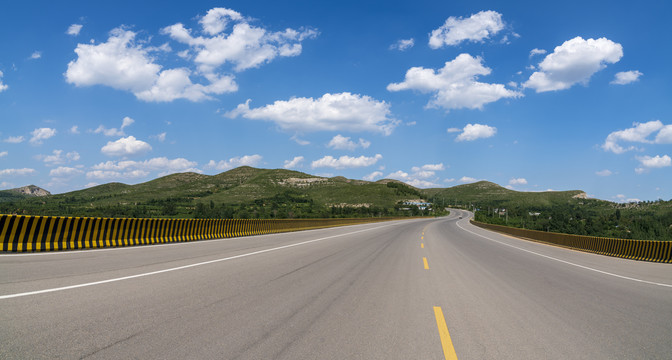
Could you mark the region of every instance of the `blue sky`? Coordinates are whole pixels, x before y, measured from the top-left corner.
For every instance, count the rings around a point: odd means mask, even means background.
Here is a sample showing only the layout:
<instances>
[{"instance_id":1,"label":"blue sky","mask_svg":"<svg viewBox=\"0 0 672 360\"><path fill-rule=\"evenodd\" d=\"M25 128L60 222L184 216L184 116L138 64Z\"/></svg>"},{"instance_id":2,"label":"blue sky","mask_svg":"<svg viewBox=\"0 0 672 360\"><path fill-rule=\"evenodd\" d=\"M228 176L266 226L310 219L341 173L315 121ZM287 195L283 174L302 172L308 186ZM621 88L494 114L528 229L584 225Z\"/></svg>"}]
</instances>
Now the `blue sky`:
<instances>
[{"instance_id":1,"label":"blue sky","mask_svg":"<svg viewBox=\"0 0 672 360\"><path fill-rule=\"evenodd\" d=\"M663 1L615 2L544 2L352 1L193 1L165 6L165 2L69 2L67 7L52 1L5 3L0 20L0 189L34 184L59 193L114 181L135 184L174 172L195 171L213 175L244 164L263 168L288 168L313 174L373 180L395 178L419 187L447 187L483 179L517 190L533 191L582 189L595 198L618 201L672 199L672 94L668 19L672 6Z\"/></svg>"}]
</instances>

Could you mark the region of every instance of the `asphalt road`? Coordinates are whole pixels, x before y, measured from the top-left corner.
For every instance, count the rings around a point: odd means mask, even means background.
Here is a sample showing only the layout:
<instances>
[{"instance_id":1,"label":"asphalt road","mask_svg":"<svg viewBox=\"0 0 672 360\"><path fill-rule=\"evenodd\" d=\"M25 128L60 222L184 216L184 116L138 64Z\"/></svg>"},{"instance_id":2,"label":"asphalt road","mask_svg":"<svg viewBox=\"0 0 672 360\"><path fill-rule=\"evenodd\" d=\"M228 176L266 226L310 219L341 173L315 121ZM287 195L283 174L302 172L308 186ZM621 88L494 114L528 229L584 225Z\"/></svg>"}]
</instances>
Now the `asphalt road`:
<instances>
[{"instance_id":1,"label":"asphalt road","mask_svg":"<svg viewBox=\"0 0 672 360\"><path fill-rule=\"evenodd\" d=\"M672 359L672 265L639 262L573 251L500 235L469 225L466 212L454 211L449 218L400 221L302 232L156 246L27 255L12 254L0 255L0 359L441 359L455 357L462 359Z\"/></svg>"}]
</instances>

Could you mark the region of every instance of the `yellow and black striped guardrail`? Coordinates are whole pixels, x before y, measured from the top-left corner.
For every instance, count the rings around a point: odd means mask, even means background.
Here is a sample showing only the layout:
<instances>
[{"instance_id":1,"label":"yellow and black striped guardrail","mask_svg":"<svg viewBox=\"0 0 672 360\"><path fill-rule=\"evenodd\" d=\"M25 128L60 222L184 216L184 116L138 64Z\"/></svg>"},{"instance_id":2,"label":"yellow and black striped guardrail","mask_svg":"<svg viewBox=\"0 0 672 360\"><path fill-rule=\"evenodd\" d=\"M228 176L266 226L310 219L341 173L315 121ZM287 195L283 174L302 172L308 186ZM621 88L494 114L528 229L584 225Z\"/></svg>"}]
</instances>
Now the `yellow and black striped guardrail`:
<instances>
[{"instance_id":1,"label":"yellow and black striped guardrail","mask_svg":"<svg viewBox=\"0 0 672 360\"><path fill-rule=\"evenodd\" d=\"M164 219L61 217L12 215L0 215L0 239L2 243L1 251L19 252L64 250L128 246L189 241L255 235L359 224L399 219L395 218L310 219L275 219L271 220L249 219Z\"/></svg>"},{"instance_id":2,"label":"yellow and black striped guardrail","mask_svg":"<svg viewBox=\"0 0 672 360\"><path fill-rule=\"evenodd\" d=\"M483 223L471 220L471 224L487 229L533 240L598 254L637 260L655 262L672 263L672 241L640 240L609 238L577 235L547 232L510 227L506 226Z\"/></svg>"}]
</instances>

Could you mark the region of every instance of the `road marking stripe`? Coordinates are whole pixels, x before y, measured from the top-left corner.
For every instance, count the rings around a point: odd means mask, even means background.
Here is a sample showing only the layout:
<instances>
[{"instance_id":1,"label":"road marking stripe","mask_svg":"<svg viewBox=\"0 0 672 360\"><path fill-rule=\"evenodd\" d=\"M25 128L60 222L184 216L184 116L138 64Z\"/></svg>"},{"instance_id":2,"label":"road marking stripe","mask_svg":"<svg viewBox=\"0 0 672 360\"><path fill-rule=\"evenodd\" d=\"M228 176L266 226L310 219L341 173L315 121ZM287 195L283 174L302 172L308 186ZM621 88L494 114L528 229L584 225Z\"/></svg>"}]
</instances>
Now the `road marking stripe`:
<instances>
[{"instance_id":1,"label":"road marking stripe","mask_svg":"<svg viewBox=\"0 0 672 360\"><path fill-rule=\"evenodd\" d=\"M672 288L672 284L659 283L625 276L612 273L578 264L563 260L553 257L528 250L496 240L469 230L464 228L460 226L459 222L456 222L457 226L463 230L478 236L494 242L526 252L563 263L584 269L592 271L606 275L628 280L659 286Z\"/></svg>"},{"instance_id":2,"label":"road marking stripe","mask_svg":"<svg viewBox=\"0 0 672 360\"><path fill-rule=\"evenodd\" d=\"M445 320L441 307L434 306L434 311L436 319L438 331L440 336L442 346L445 359L448 360L457 360L457 357Z\"/></svg>"},{"instance_id":3,"label":"road marking stripe","mask_svg":"<svg viewBox=\"0 0 672 360\"><path fill-rule=\"evenodd\" d=\"M421 243L421 248L424 248L424 243Z\"/></svg>"},{"instance_id":4,"label":"road marking stripe","mask_svg":"<svg viewBox=\"0 0 672 360\"><path fill-rule=\"evenodd\" d=\"M356 231L348 233L329 236L273 248L266 249L243 254L182 266L161 270L105 280L62 287L19 293L4 295L0 296L0 300L27 296L60 291L68 290L85 287L115 282L148 276L180 270L216 263L260 254L289 248L322 241L338 237L341 237L378 229L395 225L395 223L389 223L385 225Z\"/></svg>"},{"instance_id":5,"label":"road marking stripe","mask_svg":"<svg viewBox=\"0 0 672 360\"><path fill-rule=\"evenodd\" d=\"M426 257L423 257L424 269L429 269L428 264Z\"/></svg>"}]
</instances>

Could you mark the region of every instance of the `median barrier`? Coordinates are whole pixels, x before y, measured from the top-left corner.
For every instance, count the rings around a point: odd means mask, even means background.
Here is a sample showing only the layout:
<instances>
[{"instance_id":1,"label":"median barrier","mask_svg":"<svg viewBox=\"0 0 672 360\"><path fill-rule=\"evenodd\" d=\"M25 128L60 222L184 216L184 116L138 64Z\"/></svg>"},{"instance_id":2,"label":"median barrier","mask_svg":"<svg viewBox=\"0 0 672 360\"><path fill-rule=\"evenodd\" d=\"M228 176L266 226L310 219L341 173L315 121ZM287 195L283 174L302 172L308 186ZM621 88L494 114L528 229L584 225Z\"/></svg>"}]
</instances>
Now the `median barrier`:
<instances>
[{"instance_id":1,"label":"median barrier","mask_svg":"<svg viewBox=\"0 0 672 360\"><path fill-rule=\"evenodd\" d=\"M361 218L339 219L171 219L65 217L14 215L0 215L0 239L2 243L1 251L17 252L48 251L130 246L245 236L294 231L395 220L401 218Z\"/></svg>"},{"instance_id":2,"label":"median barrier","mask_svg":"<svg viewBox=\"0 0 672 360\"><path fill-rule=\"evenodd\" d=\"M472 220L469 220L473 225L498 232L525 238L540 242L552 244L593 253L636 260L667 263L672 263L672 241L640 240L611 238L587 236L557 233L538 231L484 223Z\"/></svg>"}]
</instances>

